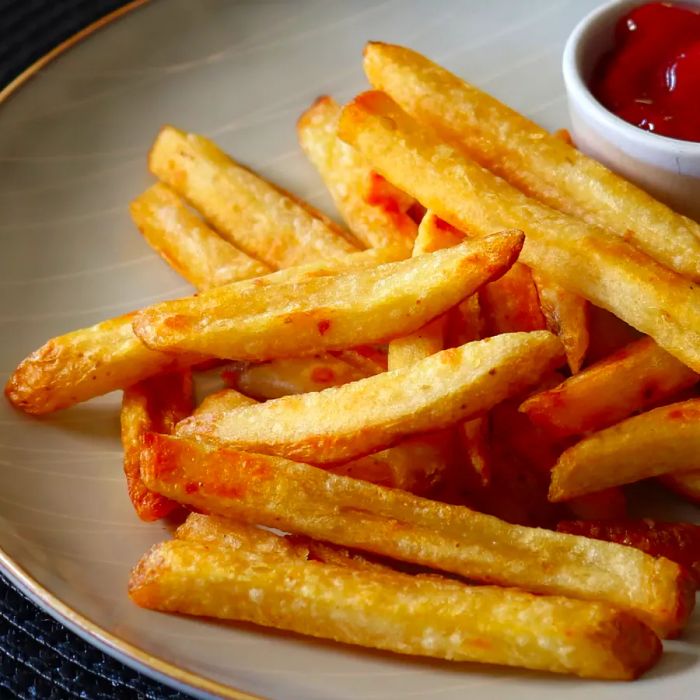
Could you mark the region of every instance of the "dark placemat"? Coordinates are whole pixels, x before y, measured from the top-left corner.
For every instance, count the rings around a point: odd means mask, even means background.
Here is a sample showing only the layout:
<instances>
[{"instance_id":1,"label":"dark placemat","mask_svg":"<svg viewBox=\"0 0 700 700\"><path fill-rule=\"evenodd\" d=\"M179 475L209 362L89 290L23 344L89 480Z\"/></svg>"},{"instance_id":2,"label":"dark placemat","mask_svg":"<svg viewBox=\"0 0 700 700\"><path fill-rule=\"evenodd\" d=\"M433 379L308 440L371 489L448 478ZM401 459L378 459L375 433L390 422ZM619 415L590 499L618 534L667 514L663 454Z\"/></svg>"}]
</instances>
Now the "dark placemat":
<instances>
[{"instance_id":1,"label":"dark placemat","mask_svg":"<svg viewBox=\"0 0 700 700\"><path fill-rule=\"evenodd\" d=\"M184 700L188 697L151 680L107 656L78 637L39 609L4 578L0 575L0 698L14 698L44 700L79 698L89 700L136 699L153 700ZM124 4L126 0L0 0L0 88L5 85L40 57L84 27Z\"/></svg>"}]
</instances>

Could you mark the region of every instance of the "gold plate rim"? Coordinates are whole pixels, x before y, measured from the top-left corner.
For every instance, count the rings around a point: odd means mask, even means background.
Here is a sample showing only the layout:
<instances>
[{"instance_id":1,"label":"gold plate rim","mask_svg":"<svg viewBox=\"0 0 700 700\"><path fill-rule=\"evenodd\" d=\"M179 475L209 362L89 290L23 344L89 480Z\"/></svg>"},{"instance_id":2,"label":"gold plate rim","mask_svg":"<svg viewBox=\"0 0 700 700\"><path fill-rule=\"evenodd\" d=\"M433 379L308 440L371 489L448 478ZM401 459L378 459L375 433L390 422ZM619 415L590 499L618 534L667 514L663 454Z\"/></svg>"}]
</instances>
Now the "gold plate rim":
<instances>
[{"instance_id":1,"label":"gold plate rim","mask_svg":"<svg viewBox=\"0 0 700 700\"><path fill-rule=\"evenodd\" d=\"M169 679L190 689L233 700L265 700L260 696L251 694L217 682L181 668L159 657L150 654L99 626L61 600L42 585L10 556L0 544L0 569L22 592L60 622L89 642L98 642L98 646L112 652L121 662L132 663L139 672L153 671L160 680ZM129 13L147 4L151 0L134 0L95 21L68 38L31 64L0 91L0 106L4 103L45 66L91 35Z\"/></svg>"}]
</instances>

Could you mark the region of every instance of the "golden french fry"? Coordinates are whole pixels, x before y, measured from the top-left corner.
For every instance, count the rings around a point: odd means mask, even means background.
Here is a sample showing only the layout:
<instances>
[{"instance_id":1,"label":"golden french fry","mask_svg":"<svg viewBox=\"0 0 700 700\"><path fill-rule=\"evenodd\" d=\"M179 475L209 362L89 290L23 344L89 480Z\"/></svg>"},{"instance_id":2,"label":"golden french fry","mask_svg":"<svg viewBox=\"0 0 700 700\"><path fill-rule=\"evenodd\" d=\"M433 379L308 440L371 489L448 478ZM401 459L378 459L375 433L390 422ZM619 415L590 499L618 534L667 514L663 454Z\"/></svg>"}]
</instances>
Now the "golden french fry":
<instances>
[{"instance_id":1,"label":"golden french fry","mask_svg":"<svg viewBox=\"0 0 700 700\"><path fill-rule=\"evenodd\" d=\"M446 138L456 143L476 161L531 196L558 210L608 229L672 270L700 282L700 224L676 213L642 190L503 104L412 50L388 44L370 43L365 48L364 68L371 85L387 93L410 114L435 128Z\"/></svg>"},{"instance_id":2,"label":"golden french fry","mask_svg":"<svg viewBox=\"0 0 700 700\"><path fill-rule=\"evenodd\" d=\"M272 268L253 258L223 239L192 212L175 192L162 183L156 183L129 204L132 219L147 241L173 268L198 289L205 289L240 280L261 276L271 272Z\"/></svg>"},{"instance_id":3,"label":"golden french fry","mask_svg":"<svg viewBox=\"0 0 700 700\"><path fill-rule=\"evenodd\" d=\"M294 535L280 535L261 528L221 517L194 513L190 513L185 521L175 532L175 538L186 541L208 543L246 551L247 553L307 560L308 559L358 569L370 569L378 571L393 572L391 568L369 560L362 555L334 545L317 541L304 536Z\"/></svg>"},{"instance_id":4,"label":"golden french fry","mask_svg":"<svg viewBox=\"0 0 700 700\"><path fill-rule=\"evenodd\" d=\"M342 360L355 368L365 376L369 376L383 372L387 370L387 351L381 346L364 345L346 350L336 351L332 351L330 354Z\"/></svg>"},{"instance_id":5,"label":"golden french fry","mask_svg":"<svg viewBox=\"0 0 700 700\"><path fill-rule=\"evenodd\" d=\"M393 447L343 463L323 466L330 472L393 488L398 488L421 495L427 494L433 489L446 467L446 455L449 445L442 434L436 434L407 439ZM207 396L193 414L204 421L216 420L221 416L238 408L258 404L255 400L232 389L226 389ZM184 431L184 424L177 428L181 435Z\"/></svg>"},{"instance_id":6,"label":"golden french fry","mask_svg":"<svg viewBox=\"0 0 700 700\"><path fill-rule=\"evenodd\" d=\"M186 133L167 125L159 133L149 155L149 169L160 179L191 203L220 234L247 253L273 267L288 267L322 259L331 259L358 250L358 246L348 240L345 232L320 213L236 163L213 143L201 136Z\"/></svg>"},{"instance_id":7,"label":"golden french fry","mask_svg":"<svg viewBox=\"0 0 700 700\"><path fill-rule=\"evenodd\" d=\"M520 408L536 424L546 428L558 436L580 435L587 432L600 430L673 396L698 382L699 376L661 348L650 338L641 338L551 389L536 394L527 399Z\"/></svg>"},{"instance_id":8,"label":"golden french fry","mask_svg":"<svg viewBox=\"0 0 700 700\"><path fill-rule=\"evenodd\" d=\"M341 107L330 97L322 96L298 120L297 131L302 148L323 179L339 211L350 229L360 241L370 248L375 247L396 249L401 257L410 257L416 233L416 223L400 209L370 204L365 196L365 191L373 173L365 161L349 146L336 137L336 126Z\"/></svg>"},{"instance_id":9,"label":"golden french fry","mask_svg":"<svg viewBox=\"0 0 700 700\"><path fill-rule=\"evenodd\" d=\"M132 323L135 314L131 313L51 339L22 362L11 376L5 388L6 397L17 407L31 414L45 414L133 384L156 374L193 365L208 358L202 355L178 356L152 350L146 347L133 332ZM246 289L249 296L262 287L277 284L289 284L344 272L375 267L394 257L390 251L376 249L351 254L331 261L319 262L282 270L248 281ZM347 351L347 358L363 361L358 353Z\"/></svg>"},{"instance_id":10,"label":"golden french fry","mask_svg":"<svg viewBox=\"0 0 700 700\"><path fill-rule=\"evenodd\" d=\"M369 376L341 359L328 354L314 357L289 358L281 360L275 360L262 364L252 364L243 367L235 373L235 387L245 394L260 400L274 399L283 396L323 390L331 386L339 386Z\"/></svg>"},{"instance_id":11,"label":"golden french fry","mask_svg":"<svg viewBox=\"0 0 700 700\"><path fill-rule=\"evenodd\" d=\"M560 285L549 280L541 274L534 272L533 277L538 293L541 310L545 317L547 328L559 337L565 349L569 367L575 375L581 368L588 348L590 337L588 323L588 304L585 299L568 291Z\"/></svg>"},{"instance_id":12,"label":"golden french fry","mask_svg":"<svg viewBox=\"0 0 700 700\"><path fill-rule=\"evenodd\" d=\"M694 589L684 572L676 564L664 559L655 559L631 548L508 523L466 508L423 499L398 489L387 489L359 480L330 474L324 470L281 458L223 448L152 433L147 439L141 462L142 478L149 488L197 509L254 524L259 524L458 574L476 580L523 588L532 592L605 602L631 611L661 633L673 633L683 627L694 605Z\"/></svg>"},{"instance_id":13,"label":"golden french fry","mask_svg":"<svg viewBox=\"0 0 700 700\"><path fill-rule=\"evenodd\" d=\"M521 263L517 263L499 279L485 286L479 293L479 302L484 324L484 334L487 336L511 332L541 330L546 327L544 317L540 308L539 298L530 269Z\"/></svg>"},{"instance_id":14,"label":"golden french fry","mask_svg":"<svg viewBox=\"0 0 700 700\"><path fill-rule=\"evenodd\" d=\"M122 445L124 452L124 467L129 497L138 516L145 521L157 520L166 516L174 510L179 504L148 489L142 481L140 473L140 459L143 435L150 432L172 433L177 423L191 414L193 398L192 376L189 370L158 375L137 383L124 390L120 415Z\"/></svg>"},{"instance_id":15,"label":"golden french fry","mask_svg":"<svg viewBox=\"0 0 700 700\"><path fill-rule=\"evenodd\" d=\"M381 174L454 226L472 231L476 226L480 234L509 227L524 230L526 237L520 260L565 288L612 312L642 332L654 337L658 344L692 368L700 371L700 289L681 276L665 268L621 239L600 228L552 209L531 199L469 159L461 150L446 143L428 128L415 122L384 93L370 92L359 96L343 110L339 124L339 135L359 150Z\"/></svg>"},{"instance_id":16,"label":"golden french fry","mask_svg":"<svg viewBox=\"0 0 700 700\"><path fill-rule=\"evenodd\" d=\"M50 340L20 363L11 376L5 388L6 397L17 407L29 413L38 415L48 413L133 384L155 374L171 371L191 365L204 358L200 356L176 356L148 349L134 334L131 326L133 317L131 313Z\"/></svg>"},{"instance_id":17,"label":"golden french fry","mask_svg":"<svg viewBox=\"0 0 700 700\"><path fill-rule=\"evenodd\" d=\"M563 452L553 470L549 497L553 501L563 501L573 497L669 473L700 471L700 398L660 407L628 419L591 435Z\"/></svg>"},{"instance_id":18,"label":"golden french fry","mask_svg":"<svg viewBox=\"0 0 700 700\"><path fill-rule=\"evenodd\" d=\"M278 556L208 543L174 540L154 546L140 561L130 575L129 593L134 603L149 609L245 621L323 638L402 653L464 661L503 664L596 678L625 680L635 678L653 665L661 655L661 643L650 629L630 615L603 604L540 596L487 586L469 586L434 576L414 576L378 569L361 569L289 556Z\"/></svg>"},{"instance_id":19,"label":"golden french fry","mask_svg":"<svg viewBox=\"0 0 700 700\"><path fill-rule=\"evenodd\" d=\"M562 360L561 343L547 331L531 333L505 334L436 353L411 366L377 375L319 392L284 397L219 415L187 419L178 426L178 434L188 437L194 436L238 447L320 464L345 461L389 446L414 433L438 430L479 415L506 398L517 394L536 384L546 372L559 365Z\"/></svg>"},{"instance_id":20,"label":"golden french fry","mask_svg":"<svg viewBox=\"0 0 700 700\"><path fill-rule=\"evenodd\" d=\"M149 348L174 352L199 352L221 358L259 361L327 350L350 348L361 343L379 342L414 331L508 269L520 250L523 235L518 232L505 232L446 250L370 269L323 278L304 280L296 283L260 286L252 295L250 281L205 291L198 296L157 304L139 312L133 322L134 331Z\"/></svg>"}]
</instances>

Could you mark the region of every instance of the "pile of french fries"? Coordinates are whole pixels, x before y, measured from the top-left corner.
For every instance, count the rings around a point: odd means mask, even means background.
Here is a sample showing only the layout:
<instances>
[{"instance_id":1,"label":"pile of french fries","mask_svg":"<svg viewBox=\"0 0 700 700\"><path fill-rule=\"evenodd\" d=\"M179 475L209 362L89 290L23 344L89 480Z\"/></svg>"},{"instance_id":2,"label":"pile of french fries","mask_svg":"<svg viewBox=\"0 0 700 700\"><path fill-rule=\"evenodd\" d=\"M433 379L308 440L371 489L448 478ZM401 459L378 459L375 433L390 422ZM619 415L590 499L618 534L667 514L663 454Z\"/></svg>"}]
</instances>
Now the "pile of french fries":
<instances>
[{"instance_id":1,"label":"pile of french fries","mask_svg":"<svg viewBox=\"0 0 700 700\"><path fill-rule=\"evenodd\" d=\"M133 220L149 244L199 291L188 298L168 301L49 340L20 364L6 386L8 400L30 414L45 414L120 388L123 392L121 419L127 489L139 518L181 523L171 539L147 552L132 572L129 594L143 608L254 623L394 652L506 665L604 679L635 679L659 660L662 638L680 634L692 611L700 572L700 537L697 525L627 520L624 485L645 479L700 504L700 288L700 228L577 151L564 133L551 134L410 49L370 42L363 63L372 88L342 108L328 96L315 101L297 123L301 147L324 180L347 229L239 164L204 137L164 126L149 153L149 169L159 181L130 204ZM193 377L204 371L221 373L221 387L194 406Z\"/></svg>"}]
</instances>

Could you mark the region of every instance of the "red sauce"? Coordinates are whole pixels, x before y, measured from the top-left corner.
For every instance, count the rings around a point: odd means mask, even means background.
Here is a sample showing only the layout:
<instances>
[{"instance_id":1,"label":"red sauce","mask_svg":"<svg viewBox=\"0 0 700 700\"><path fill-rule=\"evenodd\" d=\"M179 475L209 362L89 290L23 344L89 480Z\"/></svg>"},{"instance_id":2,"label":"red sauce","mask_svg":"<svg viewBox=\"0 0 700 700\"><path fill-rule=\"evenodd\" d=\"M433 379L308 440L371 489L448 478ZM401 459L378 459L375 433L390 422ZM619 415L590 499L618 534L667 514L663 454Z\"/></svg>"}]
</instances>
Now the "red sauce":
<instances>
[{"instance_id":1,"label":"red sauce","mask_svg":"<svg viewBox=\"0 0 700 700\"><path fill-rule=\"evenodd\" d=\"M618 21L615 33L615 48L603 57L596 68L591 86L592 92L601 103L622 119L645 130L671 137L691 141L700 141L700 7L687 6L656 2L643 5L632 10Z\"/></svg>"}]
</instances>

